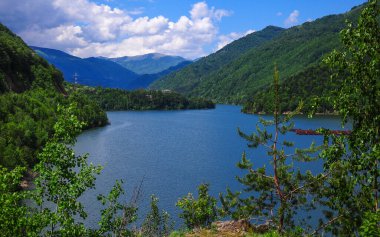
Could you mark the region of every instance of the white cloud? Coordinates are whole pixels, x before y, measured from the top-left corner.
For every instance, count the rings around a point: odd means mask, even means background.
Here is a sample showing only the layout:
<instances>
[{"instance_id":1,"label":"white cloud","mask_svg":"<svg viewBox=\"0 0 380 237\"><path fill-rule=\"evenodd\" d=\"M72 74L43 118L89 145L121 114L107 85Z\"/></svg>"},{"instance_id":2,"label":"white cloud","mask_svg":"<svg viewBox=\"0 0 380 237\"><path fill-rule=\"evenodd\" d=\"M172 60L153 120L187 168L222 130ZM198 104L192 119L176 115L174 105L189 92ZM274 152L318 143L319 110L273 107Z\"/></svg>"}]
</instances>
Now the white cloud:
<instances>
[{"instance_id":1,"label":"white cloud","mask_svg":"<svg viewBox=\"0 0 380 237\"><path fill-rule=\"evenodd\" d=\"M239 33L233 32L227 35L223 35L219 36L219 40L217 45L216 50L220 50L221 49L225 46L233 41L245 36L254 32L256 31L254 30L249 30L243 33Z\"/></svg>"},{"instance_id":2,"label":"white cloud","mask_svg":"<svg viewBox=\"0 0 380 237\"><path fill-rule=\"evenodd\" d=\"M298 18L300 14L301 13L297 10L294 10L288 17L285 21L284 23L286 27L292 26L298 23Z\"/></svg>"},{"instance_id":3,"label":"white cloud","mask_svg":"<svg viewBox=\"0 0 380 237\"><path fill-rule=\"evenodd\" d=\"M206 55L205 49L218 39L218 24L222 18L233 14L226 10L210 7L204 2L195 3L191 8L188 15L181 16L178 20L174 21L163 16L149 17L145 16L139 17L134 16L142 13L144 9L135 9L131 11L111 7L106 4L98 4L89 0L78 0L74 1L60 0L21 0L16 1L10 0L0 0L0 21L7 25L24 39L28 44L37 46L54 48L66 51L81 57L98 56L115 57L129 55L135 55L156 52L174 55L179 55L189 58L195 58Z\"/></svg>"},{"instance_id":4,"label":"white cloud","mask_svg":"<svg viewBox=\"0 0 380 237\"><path fill-rule=\"evenodd\" d=\"M219 21L223 18L222 17L228 16L232 14L230 11L228 11L221 9L215 9L214 7L210 8L208 6L206 3L207 2L200 2L195 4L194 4L191 11L190 12L191 18L194 20L200 19L207 18L215 19Z\"/></svg>"}]
</instances>

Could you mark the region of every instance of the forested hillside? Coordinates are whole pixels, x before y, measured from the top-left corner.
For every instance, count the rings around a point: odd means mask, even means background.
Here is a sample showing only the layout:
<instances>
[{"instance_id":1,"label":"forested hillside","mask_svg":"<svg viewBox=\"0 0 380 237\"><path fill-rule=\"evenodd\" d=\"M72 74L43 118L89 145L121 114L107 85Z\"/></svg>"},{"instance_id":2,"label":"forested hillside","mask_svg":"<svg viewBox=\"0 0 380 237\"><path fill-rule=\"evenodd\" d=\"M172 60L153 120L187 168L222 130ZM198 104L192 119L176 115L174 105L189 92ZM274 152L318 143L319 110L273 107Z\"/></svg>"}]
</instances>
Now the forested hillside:
<instances>
[{"instance_id":1,"label":"forested hillside","mask_svg":"<svg viewBox=\"0 0 380 237\"><path fill-rule=\"evenodd\" d=\"M171 74L153 85L153 88L166 88L176 90L192 96L199 96L207 98L214 99L219 102L236 103L241 103L247 101L255 93L264 86L268 85L272 81L273 67L275 63L281 73L281 77L284 81L289 77L297 75L308 68L319 64L324 55L330 52L335 48L340 48L339 37L339 33L345 26L346 19L353 21L358 17L361 7L358 7L344 14L327 16L283 31L278 36L264 42L248 50L241 52L235 60L215 69L209 75L202 72L193 77L191 71L186 71L186 68L176 73ZM207 59L203 59L200 63L204 62Z\"/></svg>"},{"instance_id":2,"label":"forested hillside","mask_svg":"<svg viewBox=\"0 0 380 237\"><path fill-rule=\"evenodd\" d=\"M321 65L317 65L308 68L303 71L292 76L283 81L280 81L279 92L280 108L281 112L295 111L300 102L304 102L301 112L306 113L312 109L320 113L334 113L333 106L325 101L322 103L318 103L318 107L312 108L315 103L314 99L319 98L324 98L328 96L330 92L336 90L339 86L339 81L335 81L334 83L329 79L330 75L329 69L325 66ZM273 93L274 89L273 84L270 84L258 91L244 103L243 112L248 113L271 113L274 111L273 104L274 104L273 97Z\"/></svg>"},{"instance_id":3,"label":"forested hillside","mask_svg":"<svg viewBox=\"0 0 380 237\"><path fill-rule=\"evenodd\" d=\"M99 126L107 124L107 118L105 112L95 103L89 100L86 96L74 93L68 95L64 88L62 74L57 69L50 65L25 44L22 39L14 34L4 26L0 24L0 112L0 165L10 168L12 168L18 165L29 167L33 166L36 162L36 156L53 132L53 126L56 121L57 104L66 105L72 103L76 104L76 108L75 112L81 122L86 124L84 128Z\"/></svg>"},{"instance_id":4,"label":"forested hillside","mask_svg":"<svg viewBox=\"0 0 380 237\"><path fill-rule=\"evenodd\" d=\"M279 35L284 29L272 26L269 26L260 31L252 33L240 39L229 44L215 53L201 59L186 67L178 72L174 72L165 77L162 78L151 85L151 88L156 89L172 89L178 92L189 94L194 94L192 92L200 83L211 75L230 63L252 48L255 48Z\"/></svg>"},{"instance_id":5,"label":"forested hillside","mask_svg":"<svg viewBox=\"0 0 380 237\"><path fill-rule=\"evenodd\" d=\"M16 35L3 25L0 22L0 94L7 92L22 92L28 89L38 87L48 89L53 89L62 93L64 93L64 89L62 86L63 79L61 73L52 66L51 66L33 51Z\"/></svg>"}]
</instances>

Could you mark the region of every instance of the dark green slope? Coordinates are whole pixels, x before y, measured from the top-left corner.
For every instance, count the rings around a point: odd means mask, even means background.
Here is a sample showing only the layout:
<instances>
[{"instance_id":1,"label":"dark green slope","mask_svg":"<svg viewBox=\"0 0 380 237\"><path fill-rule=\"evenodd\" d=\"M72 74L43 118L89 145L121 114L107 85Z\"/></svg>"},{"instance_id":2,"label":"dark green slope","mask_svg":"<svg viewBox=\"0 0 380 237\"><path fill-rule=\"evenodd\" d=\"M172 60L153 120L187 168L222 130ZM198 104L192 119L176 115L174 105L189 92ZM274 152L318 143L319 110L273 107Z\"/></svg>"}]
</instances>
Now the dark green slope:
<instances>
[{"instance_id":1,"label":"dark green slope","mask_svg":"<svg viewBox=\"0 0 380 237\"><path fill-rule=\"evenodd\" d=\"M47 141L53 132L53 127L57 117L57 106L60 105L66 106L72 103L77 104L76 114L81 121L86 123L86 128L104 125L107 123L106 113L96 104L85 96L77 93L68 94L64 89L63 82L63 77L60 71L51 66L24 43L22 39L18 37L4 26L0 24L0 165L9 168L13 168L19 165L29 167L33 166L37 161L37 155Z\"/></svg>"},{"instance_id":2,"label":"dark green slope","mask_svg":"<svg viewBox=\"0 0 380 237\"><path fill-rule=\"evenodd\" d=\"M221 102L229 102L240 103L246 100L261 87L272 82L274 64L276 63L283 79L301 72L311 66L319 64L324 55L330 52L335 48L340 48L339 33L345 26L345 20L348 18L357 18L359 11L355 10L346 14L326 16L313 22L304 23L304 25L293 27L285 31L278 37L260 46L249 51L237 60L227 66L207 77L196 87L188 94L215 99Z\"/></svg>"},{"instance_id":3,"label":"dark green slope","mask_svg":"<svg viewBox=\"0 0 380 237\"><path fill-rule=\"evenodd\" d=\"M64 92L64 89L62 85L63 79L62 74L52 66L49 65L45 60L40 57L24 43L22 39L14 34L10 30L0 23L0 94L6 92L22 92L33 87L52 88L60 92Z\"/></svg>"},{"instance_id":4,"label":"dark green slope","mask_svg":"<svg viewBox=\"0 0 380 237\"><path fill-rule=\"evenodd\" d=\"M319 64L323 56L335 48L340 47L339 37L339 33L345 26L345 20L349 19L352 21L357 18L361 8L356 8L347 13L338 15L330 15L302 25L293 27L284 31L277 37L247 51L237 59L222 68L203 77L201 81L191 88L175 87L171 87L172 83L168 82L161 82L160 88L165 88L167 87L184 92L188 95L195 96L199 96L226 103L241 103L247 100L262 87L272 82L274 64L276 63L283 79L297 74L312 66ZM170 78L175 81L182 81L182 78Z\"/></svg>"},{"instance_id":5,"label":"dark green slope","mask_svg":"<svg viewBox=\"0 0 380 237\"><path fill-rule=\"evenodd\" d=\"M170 74L155 82L151 86L151 88L158 89L172 89L184 93L188 93L194 89L198 84L202 80L214 72L222 68L237 58L243 53L250 49L258 46L270 40L280 34L284 29L272 26L269 26L261 31L255 32L244 37L229 44L217 52L210 55L199 60L179 71Z\"/></svg>"},{"instance_id":6,"label":"dark green slope","mask_svg":"<svg viewBox=\"0 0 380 237\"><path fill-rule=\"evenodd\" d=\"M333 83L329 80L330 72L327 66L319 65L314 65L284 80L280 80L279 94L280 100L280 112L294 111L302 100L304 104L300 112L306 113L312 110L323 113L329 113L333 112L332 104L320 103L318 107L313 108L313 98L328 96L328 95L339 86L338 80ZM274 91L273 84L270 84L255 93L248 101L244 103L243 112L248 113L269 113L273 112L274 99Z\"/></svg>"}]
</instances>

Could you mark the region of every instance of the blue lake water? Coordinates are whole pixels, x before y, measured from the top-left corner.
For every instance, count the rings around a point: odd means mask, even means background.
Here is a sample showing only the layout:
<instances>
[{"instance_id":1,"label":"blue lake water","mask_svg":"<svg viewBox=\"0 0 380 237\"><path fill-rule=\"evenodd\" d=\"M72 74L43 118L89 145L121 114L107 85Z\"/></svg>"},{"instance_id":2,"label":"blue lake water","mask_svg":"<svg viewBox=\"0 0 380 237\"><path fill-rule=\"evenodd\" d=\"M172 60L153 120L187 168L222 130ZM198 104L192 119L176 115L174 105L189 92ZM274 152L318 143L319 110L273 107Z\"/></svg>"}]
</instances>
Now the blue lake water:
<instances>
[{"instance_id":1,"label":"blue lake water","mask_svg":"<svg viewBox=\"0 0 380 237\"><path fill-rule=\"evenodd\" d=\"M253 161L255 167L260 167L270 162L263 149L248 149L246 141L237 134L237 127L247 133L253 132L260 116L241 114L239 106L217 105L216 110L158 111L151 111L135 112L131 111L106 113L112 125L87 131L79 136L75 148L77 154L89 153L89 162L102 165L104 169L97 179L96 184L96 189L86 193L82 200L86 204L89 215L87 222L91 225L95 225L98 221L100 204L95 198L100 193L107 194L117 178L125 181L124 186L127 194L126 199L130 198L133 188L138 186L142 181L142 195L139 202L140 211L139 222L146 214L151 194L155 194L159 199L159 206L170 213L178 225L182 222L178 217L179 210L174 206L177 200L191 192L196 194L198 185L203 182L210 183L210 192L217 197L218 193L225 192L227 186L236 191L241 190L239 183L235 180L235 176L243 174L236 166L241 157L243 151L247 151L247 157ZM294 120L296 128L313 129L322 127L334 129L341 128L339 117L319 116L309 119L305 116L296 116ZM321 143L322 136L300 136L293 133L288 133L286 139L295 142L295 147L308 147L312 142ZM319 161L300 168L304 170L309 169L316 172L322 169Z\"/></svg>"}]
</instances>

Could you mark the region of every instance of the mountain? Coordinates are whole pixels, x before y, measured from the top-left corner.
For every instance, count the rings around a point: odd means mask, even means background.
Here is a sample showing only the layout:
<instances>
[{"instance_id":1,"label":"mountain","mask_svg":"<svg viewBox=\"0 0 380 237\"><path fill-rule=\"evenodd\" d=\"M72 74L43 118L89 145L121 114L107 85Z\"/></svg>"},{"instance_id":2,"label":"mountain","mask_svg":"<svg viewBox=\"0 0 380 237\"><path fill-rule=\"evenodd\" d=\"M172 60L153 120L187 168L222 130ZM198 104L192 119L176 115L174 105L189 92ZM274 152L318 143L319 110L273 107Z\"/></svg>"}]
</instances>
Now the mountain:
<instances>
[{"instance_id":1,"label":"mountain","mask_svg":"<svg viewBox=\"0 0 380 237\"><path fill-rule=\"evenodd\" d=\"M107 115L95 102L90 100L86 96L76 92L70 93L64 88L63 83L64 79L62 73L26 45L22 39L13 33L0 23L0 166L12 169L18 166L22 166L31 168L38 161L37 156L48 140L52 137L59 112L59 106L63 106L67 107L71 104L77 105L72 111L84 125L85 128L107 125Z\"/></svg>"},{"instance_id":2,"label":"mountain","mask_svg":"<svg viewBox=\"0 0 380 237\"><path fill-rule=\"evenodd\" d=\"M181 57L177 56L171 56L155 53L151 53L153 54L149 54L137 56L128 56L116 58L108 58L108 59L121 65L127 69L141 75L146 74L155 74L163 71L179 64L187 60Z\"/></svg>"},{"instance_id":3,"label":"mountain","mask_svg":"<svg viewBox=\"0 0 380 237\"><path fill-rule=\"evenodd\" d=\"M308 68L319 64L324 55L334 49L340 47L339 33L345 26L346 18L353 22L358 16L361 8L357 7L344 14L326 16L311 22L307 22L301 25L290 28L286 30L282 30L274 36L255 45L249 49L242 51L236 57L236 53L230 56L235 59L221 66L214 67L211 73L207 73L205 69L206 62L211 59L212 55L202 59L192 65L194 67L188 67L165 77L152 84L151 88L164 89L169 89L179 91L191 96L199 96L215 100L219 102L236 103L241 103L248 100L252 95L265 86L271 83L273 79L273 72L274 64L276 64L280 72L280 76L283 80L299 73ZM232 43L216 53L219 54L224 51L227 58L230 54L226 49L232 45L242 41L247 40L243 38ZM247 37L253 37L260 32L255 32ZM213 63L219 64L219 60ZM264 33L265 29L259 33Z\"/></svg>"},{"instance_id":4,"label":"mountain","mask_svg":"<svg viewBox=\"0 0 380 237\"><path fill-rule=\"evenodd\" d=\"M98 86L114 88L130 89L129 84L139 76L133 72L130 71L116 63L105 59L92 57L83 59L58 50L31 46L32 48L42 57L62 71L66 81L70 82L74 82L74 74L78 75L77 79L79 84L94 86Z\"/></svg>"},{"instance_id":5,"label":"mountain","mask_svg":"<svg viewBox=\"0 0 380 237\"><path fill-rule=\"evenodd\" d=\"M33 87L52 88L64 94L64 89L62 84L63 80L62 74L56 69L39 56L24 43L22 39L13 33L6 27L0 23L0 94L11 91L20 93Z\"/></svg>"},{"instance_id":6,"label":"mountain","mask_svg":"<svg viewBox=\"0 0 380 237\"><path fill-rule=\"evenodd\" d=\"M175 66L173 66L165 70L158 73L152 74L146 74L142 75L129 84L129 87L132 89L143 89L148 88L150 84L151 84L158 79L171 73L175 71L177 71L191 64L193 62L189 61L184 61Z\"/></svg>"},{"instance_id":7,"label":"mountain","mask_svg":"<svg viewBox=\"0 0 380 237\"><path fill-rule=\"evenodd\" d=\"M266 42L279 35L285 29L273 26L269 26L264 29L250 34L229 44L218 51L208 56L199 59L191 65L177 72L169 74L168 76L162 78L151 85L152 88L159 89L159 88L172 89L184 93L189 93L196 87L198 83L211 74L219 70L230 63L237 58L250 49L258 46Z\"/></svg>"}]
</instances>

